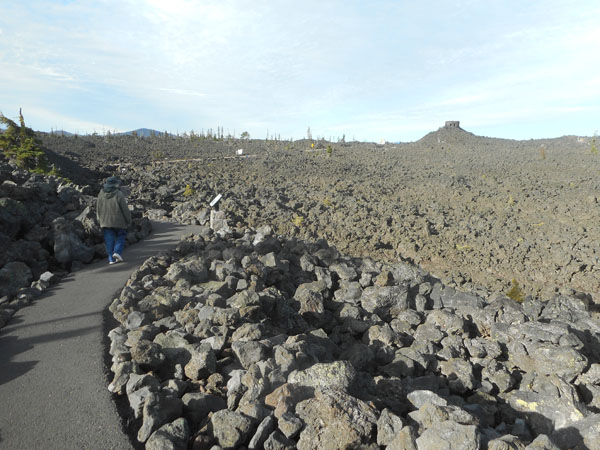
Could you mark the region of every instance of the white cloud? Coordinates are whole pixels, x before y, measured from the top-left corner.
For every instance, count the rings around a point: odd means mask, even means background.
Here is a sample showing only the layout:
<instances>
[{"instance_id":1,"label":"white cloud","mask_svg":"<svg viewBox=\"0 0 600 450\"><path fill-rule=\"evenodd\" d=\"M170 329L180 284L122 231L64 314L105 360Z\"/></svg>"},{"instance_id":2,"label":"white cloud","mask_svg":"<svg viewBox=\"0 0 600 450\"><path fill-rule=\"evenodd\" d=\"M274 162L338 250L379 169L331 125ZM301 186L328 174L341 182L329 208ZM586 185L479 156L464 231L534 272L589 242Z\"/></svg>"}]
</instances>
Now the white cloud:
<instances>
[{"instance_id":1,"label":"white cloud","mask_svg":"<svg viewBox=\"0 0 600 450\"><path fill-rule=\"evenodd\" d=\"M180 89L172 88L156 88L157 90L173 94L185 96L193 96L202 97L206 96L206 94L201 92L189 90Z\"/></svg>"},{"instance_id":2,"label":"white cloud","mask_svg":"<svg viewBox=\"0 0 600 450\"><path fill-rule=\"evenodd\" d=\"M88 121L80 118L58 113L54 110L49 110L45 108L32 105L23 106L23 112L27 124L44 124L39 126L35 127L46 131L53 129L61 129L81 134L94 133L92 132L103 133L108 130L120 132L125 131L109 124L92 121ZM40 128L42 126L45 128Z\"/></svg>"}]
</instances>

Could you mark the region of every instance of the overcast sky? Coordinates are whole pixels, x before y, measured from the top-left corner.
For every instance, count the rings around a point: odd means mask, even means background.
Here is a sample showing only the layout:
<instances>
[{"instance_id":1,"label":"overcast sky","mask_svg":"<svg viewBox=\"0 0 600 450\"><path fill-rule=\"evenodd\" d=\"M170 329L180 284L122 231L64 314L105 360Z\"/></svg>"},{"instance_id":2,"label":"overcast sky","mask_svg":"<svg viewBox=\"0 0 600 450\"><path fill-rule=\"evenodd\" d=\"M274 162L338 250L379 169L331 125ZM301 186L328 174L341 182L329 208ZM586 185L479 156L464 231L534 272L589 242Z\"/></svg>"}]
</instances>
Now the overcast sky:
<instances>
[{"instance_id":1,"label":"overcast sky","mask_svg":"<svg viewBox=\"0 0 600 450\"><path fill-rule=\"evenodd\" d=\"M596 0L583 1L463 0L408 1L308 0L100 0L76 1L0 0L0 112L15 119L21 106L28 125L37 130L63 129L80 133L126 131L143 127L178 132L224 127L226 133L248 131L253 139L278 134L283 138L303 138L309 125L314 137L399 141L413 141L441 126L447 120L460 120L463 128L478 135L523 139L569 135L593 135L600 127L600 2Z\"/></svg>"}]
</instances>

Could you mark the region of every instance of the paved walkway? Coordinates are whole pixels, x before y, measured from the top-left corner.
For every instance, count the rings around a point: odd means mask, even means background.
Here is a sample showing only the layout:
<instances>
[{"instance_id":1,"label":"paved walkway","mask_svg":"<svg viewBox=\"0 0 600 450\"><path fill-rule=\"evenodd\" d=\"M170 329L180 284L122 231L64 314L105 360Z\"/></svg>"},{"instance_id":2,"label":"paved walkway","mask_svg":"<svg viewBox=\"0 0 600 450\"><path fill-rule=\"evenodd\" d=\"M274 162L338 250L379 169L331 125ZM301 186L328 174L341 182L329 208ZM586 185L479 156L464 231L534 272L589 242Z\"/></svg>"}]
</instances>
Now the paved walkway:
<instances>
[{"instance_id":1,"label":"paved walkway","mask_svg":"<svg viewBox=\"0 0 600 450\"><path fill-rule=\"evenodd\" d=\"M127 248L124 253L125 262L109 266L107 262L94 263L68 276L29 306L18 311L6 327L0 330L0 449L20 450L49 449L131 449L132 445L123 430L115 404L107 388L108 384L104 363L106 352L103 319L107 307L133 271L147 258L176 244L182 235L197 231L197 227L153 222L154 231L147 239Z\"/></svg>"}]
</instances>

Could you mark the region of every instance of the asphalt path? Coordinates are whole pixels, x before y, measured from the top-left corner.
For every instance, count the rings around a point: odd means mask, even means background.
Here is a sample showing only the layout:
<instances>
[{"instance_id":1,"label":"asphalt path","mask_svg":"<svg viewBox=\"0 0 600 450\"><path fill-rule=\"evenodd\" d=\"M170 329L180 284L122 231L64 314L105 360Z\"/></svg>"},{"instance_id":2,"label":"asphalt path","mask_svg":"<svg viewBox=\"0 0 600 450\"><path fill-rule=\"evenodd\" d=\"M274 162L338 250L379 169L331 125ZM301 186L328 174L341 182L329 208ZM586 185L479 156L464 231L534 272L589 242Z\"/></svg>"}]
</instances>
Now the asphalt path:
<instances>
[{"instance_id":1,"label":"asphalt path","mask_svg":"<svg viewBox=\"0 0 600 450\"><path fill-rule=\"evenodd\" d=\"M153 233L144 240L124 250L124 263L109 265L107 261L97 262L71 274L46 292L29 306L19 310L0 332L0 449L14 450L53 449L134 449L125 431L114 401L107 387L110 381L105 364L106 351L105 322L106 309L133 271L149 257L176 244L183 235L198 231L197 227L167 223L153 222Z\"/></svg>"}]
</instances>

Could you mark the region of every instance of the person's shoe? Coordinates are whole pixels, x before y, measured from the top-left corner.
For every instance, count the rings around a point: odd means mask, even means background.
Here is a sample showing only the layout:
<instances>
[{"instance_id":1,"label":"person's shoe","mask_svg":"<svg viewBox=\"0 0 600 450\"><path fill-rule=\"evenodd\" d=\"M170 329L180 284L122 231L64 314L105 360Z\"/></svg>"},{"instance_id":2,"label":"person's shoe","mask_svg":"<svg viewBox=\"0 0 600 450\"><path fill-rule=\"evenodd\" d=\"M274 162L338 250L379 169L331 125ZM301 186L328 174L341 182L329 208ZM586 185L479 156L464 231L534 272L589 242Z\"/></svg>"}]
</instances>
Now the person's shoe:
<instances>
[{"instance_id":1,"label":"person's shoe","mask_svg":"<svg viewBox=\"0 0 600 450\"><path fill-rule=\"evenodd\" d=\"M109 261L109 265L113 265L117 263L117 261Z\"/></svg>"},{"instance_id":2,"label":"person's shoe","mask_svg":"<svg viewBox=\"0 0 600 450\"><path fill-rule=\"evenodd\" d=\"M117 262L123 262L123 259L121 255L117 253L115 253L112 255L113 257L116 261Z\"/></svg>"}]
</instances>

